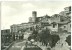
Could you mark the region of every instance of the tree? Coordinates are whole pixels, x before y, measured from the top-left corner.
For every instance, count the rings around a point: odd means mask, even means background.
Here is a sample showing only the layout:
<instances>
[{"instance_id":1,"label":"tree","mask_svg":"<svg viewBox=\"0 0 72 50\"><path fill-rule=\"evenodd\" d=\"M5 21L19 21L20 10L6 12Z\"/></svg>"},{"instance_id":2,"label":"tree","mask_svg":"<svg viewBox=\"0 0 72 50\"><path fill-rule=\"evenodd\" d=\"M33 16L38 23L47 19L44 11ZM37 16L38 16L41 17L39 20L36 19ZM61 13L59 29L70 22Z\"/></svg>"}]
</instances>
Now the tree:
<instances>
[{"instance_id":1,"label":"tree","mask_svg":"<svg viewBox=\"0 0 72 50\"><path fill-rule=\"evenodd\" d=\"M51 39L50 35L51 36L50 34L50 30L46 28L47 29L40 30L38 35L40 43L41 41L42 43L42 44L46 45L46 47L49 42L50 38Z\"/></svg>"},{"instance_id":2,"label":"tree","mask_svg":"<svg viewBox=\"0 0 72 50\"><path fill-rule=\"evenodd\" d=\"M71 36L70 34L67 38L66 36L66 41L70 47L71 45Z\"/></svg>"},{"instance_id":3,"label":"tree","mask_svg":"<svg viewBox=\"0 0 72 50\"><path fill-rule=\"evenodd\" d=\"M37 30L33 30L32 34L28 37L28 40L35 39L33 40L37 41L37 37L38 31Z\"/></svg>"},{"instance_id":4,"label":"tree","mask_svg":"<svg viewBox=\"0 0 72 50\"><path fill-rule=\"evenodd\" d=\"M52 43L51 47L54 47L58 40L60 40L60 39L59 35L51 35L52 41Z\"/></svg>"}]
</instances>

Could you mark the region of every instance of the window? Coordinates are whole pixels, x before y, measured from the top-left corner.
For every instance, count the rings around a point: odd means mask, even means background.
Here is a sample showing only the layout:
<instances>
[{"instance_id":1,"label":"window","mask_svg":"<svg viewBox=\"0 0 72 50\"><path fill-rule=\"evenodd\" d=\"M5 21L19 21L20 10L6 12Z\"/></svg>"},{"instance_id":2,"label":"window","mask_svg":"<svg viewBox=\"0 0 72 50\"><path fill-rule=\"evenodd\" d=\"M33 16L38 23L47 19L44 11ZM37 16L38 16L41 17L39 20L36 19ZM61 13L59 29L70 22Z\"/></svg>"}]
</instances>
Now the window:
<instances>
[{"instance_id":1,"label":"window","mask_svg":"<svg viewBox=\"0 0 72 50\"><path fill-rule=\"evenodd\" d=\"M55 28L56 24L57 23L53 22L53 28Z\"/></svg>"},{"instance_id":2,"label":"window","mask_svg":"<svg viewBox=\"0 0 72 50\"><path fill-rule=\"evenodd\" d=\"M5 33L8 33L7 29Z\"/></svg>"},{"instance_id":3,"label":"window","mask_svg":"<svg viewBox=\"0 0 72 50\"><path fill-rule=\"evenodd\" d=\"M62 18L61 22L65 21L63 20Z\"/></svg>"},{"instance_id":4,"label":"window","mask_svg":"<svg viewBox=\"0 0 72 50\"><path fill-rule=\"evenodd\" d=\"M53 28L55 28L55 24L53 24Z\"/></svg>"},{"instance_id":5,"label":"window","mask_svg":"<svg viewBox=\"0 0 72 50\"><path fill-rule=\"evenodd\" d=\"M71 23L70 26L71 28Z\"/></svg>"},{"instance_id":6,"label":"window","mask_svg":"<svg viewBox=\"0 0 72 50\"><path fill-rule=\"evenodd\" d=\"M66 28L66 26L63 27Z\"/></svg>"},{"instance_id":7,"label":"window","mask_svg":"<svg viewBox=\"0 0 72 50\"><path fill-rule=\"evenodd\" d=\"M32 31L32 27L30 27L31 32Z\"/></svg>"}]
</instances>

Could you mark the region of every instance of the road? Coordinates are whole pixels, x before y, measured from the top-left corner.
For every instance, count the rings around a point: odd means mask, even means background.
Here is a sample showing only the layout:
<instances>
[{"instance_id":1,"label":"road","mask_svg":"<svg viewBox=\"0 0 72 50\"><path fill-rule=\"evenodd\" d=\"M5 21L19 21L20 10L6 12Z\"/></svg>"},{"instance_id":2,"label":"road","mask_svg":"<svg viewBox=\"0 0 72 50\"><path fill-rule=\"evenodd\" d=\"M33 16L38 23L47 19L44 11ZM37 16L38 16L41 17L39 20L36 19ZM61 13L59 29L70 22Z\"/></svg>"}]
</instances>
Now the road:
<instances>
[{"instance_id":1,"label":"road","mask_svg":"<svg viewBox=\"0 0 72 50\"><path fill-rule=\"evenodd\" d=\"M8 49L11 50L23 50L23 49L25 46L25 41L21 41L23 42L16 42Z\"/></svg>"}]
</instances>

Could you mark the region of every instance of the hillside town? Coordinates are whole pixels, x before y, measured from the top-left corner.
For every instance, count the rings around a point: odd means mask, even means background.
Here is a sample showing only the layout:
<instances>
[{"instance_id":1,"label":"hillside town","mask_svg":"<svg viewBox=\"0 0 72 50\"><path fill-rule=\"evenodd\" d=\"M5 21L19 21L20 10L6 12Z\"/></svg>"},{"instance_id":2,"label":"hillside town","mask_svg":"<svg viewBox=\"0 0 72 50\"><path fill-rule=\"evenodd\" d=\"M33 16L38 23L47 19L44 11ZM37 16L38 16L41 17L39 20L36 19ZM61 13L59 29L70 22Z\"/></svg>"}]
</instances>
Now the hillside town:
<instances>
[{"instance_id":1,"label":"hillside town","mask_svg":"<svg viewBox=\"0 0 72 50\"><path fill-rule=\"evenodd\" d=\"M25 23L18 24L14 24L10 26L10 29L1 30L1 49L4 50L28 50L29 47L29 50L71 50L71 6L67 6L69 7L65 7L63 12L62 10L59 14L55 14L51 16L50 16L46 14L43 16L39 16L41 17L37 16L37 11L32 11L32 17L29 17L29 22Z\"/></svg>"}]
</instances>

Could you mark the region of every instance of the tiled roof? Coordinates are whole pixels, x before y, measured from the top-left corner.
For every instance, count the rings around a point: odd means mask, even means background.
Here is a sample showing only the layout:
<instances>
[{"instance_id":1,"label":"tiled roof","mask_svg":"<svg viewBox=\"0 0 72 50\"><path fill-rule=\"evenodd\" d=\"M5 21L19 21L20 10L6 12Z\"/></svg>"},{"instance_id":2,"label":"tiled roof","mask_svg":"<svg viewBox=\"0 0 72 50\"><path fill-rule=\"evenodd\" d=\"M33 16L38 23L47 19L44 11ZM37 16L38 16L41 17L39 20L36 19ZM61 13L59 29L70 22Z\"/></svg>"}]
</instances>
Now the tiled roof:
<instances>
[{"instance_id":1,"label":"tiled roof","mask_svg":"<svg viewBox=\"0 0 72 50\"><path fill-rule=\"evenodd\" d=\"M57 24L66 24L72 21L63 21L65 22L60 22Z\"/></svg>"}]
</instances>

